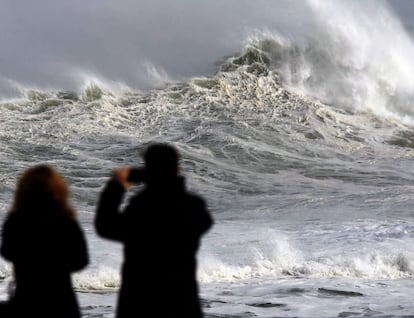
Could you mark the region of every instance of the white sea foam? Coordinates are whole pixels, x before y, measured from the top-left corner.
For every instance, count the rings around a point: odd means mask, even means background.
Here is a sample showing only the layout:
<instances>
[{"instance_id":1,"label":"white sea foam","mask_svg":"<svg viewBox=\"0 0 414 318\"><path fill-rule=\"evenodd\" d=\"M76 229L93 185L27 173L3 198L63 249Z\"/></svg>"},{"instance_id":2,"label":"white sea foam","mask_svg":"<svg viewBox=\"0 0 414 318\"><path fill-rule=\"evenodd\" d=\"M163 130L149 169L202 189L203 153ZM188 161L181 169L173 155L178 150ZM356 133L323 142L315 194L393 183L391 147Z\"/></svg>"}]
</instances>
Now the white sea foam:
<instances>
[{"instance_id":1,"label":"white sea foam","mask_svg":"<svg viewBox=\"0 0 414 318\"><path fill-rule=\"evenodd\" d=\"M394 255L370 253L370 254L355 256L331 256L321 257L314 259L306 259L301 262L295 260L290 262L281 255L276 259L259 254L255 264L242 266L224 264L224 263L216 259L209 259L201 261L201 267L199 271L199 278L202 283L245 281L251 279L279 279L292 277L313 278L337 278L360 279L370 279L375 280L411 278L414 276L414 258L412 253L399 253Z\"/></svg>"},{"instance_id":2,"label":"white sea foam","mask_svg":"<svg viewBox=\"0 0 414 318\"><path fill-rule=\"evenodd\" d=\"M227 263L211 255L203 256L200 261L199 278L202 283L245 281L251 279L279 279L291 277L312 278L337 278L381 280L410 278L414 277L414 252L407 250L398 250L392 246L390 251L385 247L373 247L372 241L367 248L359 247L360 251L354 251L352 247L348 250L343 246L340 251L335 250L311 252L299 249L290 243L288 237L281 235L276 235L252 248L250 252L245 249L244 258L251 253L250 262L239 265ZM321 248L328 248L327 244L321 244ZM317 240L315 236L312 240Z\"/></svg>"},{"instance_id":3,"label":"white sea foam","mask_svg":"<svg viewBox=\"0 0 414 318\"><path fill-rule=\"evenodd\" d=\"M118 270L103 266L99 268L94 270L84 270L83 272L73 275L73 280L74 288L78 290L87 291L113 291L118 289L120 285L120 275Z\"/></svg>"}]
</instances>

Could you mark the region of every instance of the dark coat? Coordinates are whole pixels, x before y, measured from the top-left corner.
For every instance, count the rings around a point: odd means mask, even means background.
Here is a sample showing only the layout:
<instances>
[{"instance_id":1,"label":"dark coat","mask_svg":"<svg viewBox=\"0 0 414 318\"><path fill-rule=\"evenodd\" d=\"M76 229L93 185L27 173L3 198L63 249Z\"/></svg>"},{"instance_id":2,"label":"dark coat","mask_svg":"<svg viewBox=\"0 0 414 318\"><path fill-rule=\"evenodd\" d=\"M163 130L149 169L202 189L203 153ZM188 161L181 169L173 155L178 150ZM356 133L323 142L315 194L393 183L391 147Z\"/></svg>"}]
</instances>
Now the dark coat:
<instances>
[{"instance_id":1,"label":"dark coat","mask_svg":"<svg viewBox=\"0 0 414 318\"><path fill-rule=\"evenodd\" d=\"M85 267L88 263L87 246L79 224L61 211L51 208L44 211L33 210L27 211L16 211L9 214L3 226L1 252L2 256L13 264L15 279L15 288L14 299L19 317L43 317L78 318L80 316L78 303L71 282L71 273Z\"/></svg>"},{"instance_id":2,"label":"dark coat","mask_svg":"<svg viewBox=\"0 0 414 318\"><path fill-rule=\"evenodd\" d=\"M95 221L96 229L101 236L122 242L124 246L124 262L122 272L122 284L119 297L117 318L136 317L180 317L197 318L202 317L196 278L196 255L201 237L212 225L212 220L206 208L205 203L200 197L189 193L184 189L184 179L177 179L173 182L165 183L161 186L149 186L132 198L129 204L121 214L119 210L124 190L119 184L113 181L109 182L101 196ZM153 313L147 316L140 311Z\"/></svg>"}]
</instances>

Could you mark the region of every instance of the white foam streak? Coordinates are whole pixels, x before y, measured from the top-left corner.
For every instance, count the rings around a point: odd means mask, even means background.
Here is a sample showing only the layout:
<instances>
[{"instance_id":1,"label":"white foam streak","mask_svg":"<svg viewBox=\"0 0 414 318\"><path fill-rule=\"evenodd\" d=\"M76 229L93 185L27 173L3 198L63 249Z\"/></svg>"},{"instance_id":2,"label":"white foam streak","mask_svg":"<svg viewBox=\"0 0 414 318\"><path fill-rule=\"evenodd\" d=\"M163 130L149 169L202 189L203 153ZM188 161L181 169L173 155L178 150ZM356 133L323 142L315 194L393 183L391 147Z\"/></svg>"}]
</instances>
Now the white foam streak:
<instances>
[{"instance_id":1,"label":"white foam streak","mask_svg":"<svg viewBox=\"0 0 414 318\"><path fill-rule=\"evenodd\" d=\"M168 74L163 68L152 63L148 61L143 64L144 72L146 75L146 77L152 87L162 87L169 83L173 82L171 78Z\"/></svg>"},{"instance_id":2,"label":"white foam streak","mask_svg":"<svg viewBox=\"0 0 414 318\"><path fill-rule=\"evenodd\" d=\"M87 72L83 70L78 69L70 72L71 76L76 83L78 83L77 88L78 91L83 92L89 87L94 85L100 87L103 91L111 92L118 95L132 90L128 85L121 81L117 81L111 80L92 72Z\"/></svg>"},{"instance_id":3,"label":"white foam streak","mask_svg":"<svg viewBox=\"0 0 414 318\"><path fill-rule=\"evenodd\" d=\"M375 251L375 248L371 252L362 250L358 253L345 253L335 254L331 253L324 256L309 255L293 247L285 237L281 236L272 241L273 249L255 249L252 264L248 265L238 265L226 264L217 258L210 256L203 258L200 265L199 276L200 281L207 283L218 281L233 281L260 278L272 278L277 279L294 276L320 278L328 278L337 277L359 279L400 279L414 276L414 253L406 252Z\"/></svg>"},{"instance_id":4,"label":"white foam streak","mask_svg":"<svg viewBox=\"0 0 414 318\"><path fill-rule=\"evenodd\" d=\"M104 291L117 289L120 285L120 277L119 272L111 268L106 267L102 267L98 269L93 271L84 271L80 273L73 276L73 283L75 288L79 290L90 290Z\"/></svg>"},{"instance_id":5,"label":"white foam streak","mask_svg":"<svg viewBox=\"0 0 414 318\"><path fill-rule=\"evenodd\" d=\"M199 269L197 274L199 280L204 283L208 283L216 281L233 281L250 278L256 276L253 268L249 266L242 266L225 264L224 262L214 257L210 256L204 259Z\"/></svg>"}]
</instances>

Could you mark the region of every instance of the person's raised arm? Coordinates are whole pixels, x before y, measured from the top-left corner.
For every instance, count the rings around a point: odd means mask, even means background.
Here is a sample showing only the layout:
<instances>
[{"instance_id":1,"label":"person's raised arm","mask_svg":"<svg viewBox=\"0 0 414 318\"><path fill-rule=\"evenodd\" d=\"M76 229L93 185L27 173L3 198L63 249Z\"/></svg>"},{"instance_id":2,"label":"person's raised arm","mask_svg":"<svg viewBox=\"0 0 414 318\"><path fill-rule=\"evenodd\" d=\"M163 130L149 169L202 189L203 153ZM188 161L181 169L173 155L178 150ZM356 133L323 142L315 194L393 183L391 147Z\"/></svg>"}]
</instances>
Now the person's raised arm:
<instances>
[{"instance_id":1,"label":"person's raised arm","mask_svg":"<svg viewBox=\"0 0 414 318\"><path fill-rule=\"evenodd\" d=\"M99 200L95 218L95 227L98 234L103 237L114 240L122 241L123 239L122 235L123 231L122 220L122 215L120 212L120 207L124 193L131 185L128 181L128 177L130 169L127 167L115 169L111 179L107 184L102 192Z\"/></svg>"}]
</instances>

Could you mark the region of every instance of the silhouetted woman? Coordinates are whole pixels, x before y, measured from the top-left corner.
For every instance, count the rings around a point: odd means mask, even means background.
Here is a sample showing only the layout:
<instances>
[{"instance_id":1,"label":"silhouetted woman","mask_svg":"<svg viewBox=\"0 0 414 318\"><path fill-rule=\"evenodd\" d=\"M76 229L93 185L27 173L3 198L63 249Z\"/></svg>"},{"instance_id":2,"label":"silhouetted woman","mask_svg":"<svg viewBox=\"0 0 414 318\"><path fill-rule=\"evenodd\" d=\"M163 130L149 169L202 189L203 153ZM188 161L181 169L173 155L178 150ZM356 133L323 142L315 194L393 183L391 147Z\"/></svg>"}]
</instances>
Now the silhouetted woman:
<instances>
[{"instance_id":1,"label":"silhouetted woman","mask_svg":"<svg viewBox=\"0 0 414 318\"><path fill-rule=\"evenodd\" d=\"M68 202L68 189L62 177L54 170L48 166L40 165L29 169L23 174L18 183L13 206L3 226L1 252L2 256L13 264L15 279L15 287L14 298L18 317L45 317L76 318L80 317L79 307L71 282L71 273L85 267L88 263L88 257L87 248L83 233Z\"/></svg>"}]
</instances>

